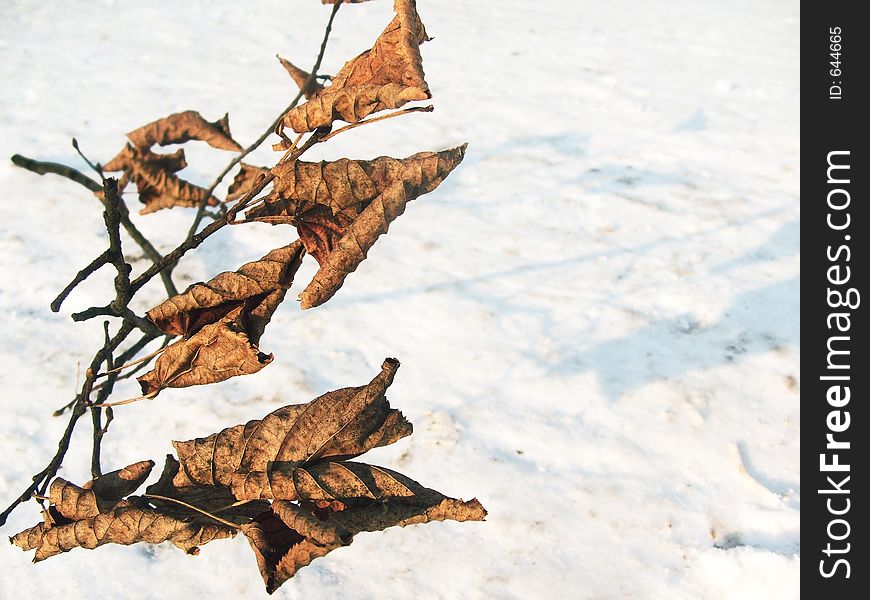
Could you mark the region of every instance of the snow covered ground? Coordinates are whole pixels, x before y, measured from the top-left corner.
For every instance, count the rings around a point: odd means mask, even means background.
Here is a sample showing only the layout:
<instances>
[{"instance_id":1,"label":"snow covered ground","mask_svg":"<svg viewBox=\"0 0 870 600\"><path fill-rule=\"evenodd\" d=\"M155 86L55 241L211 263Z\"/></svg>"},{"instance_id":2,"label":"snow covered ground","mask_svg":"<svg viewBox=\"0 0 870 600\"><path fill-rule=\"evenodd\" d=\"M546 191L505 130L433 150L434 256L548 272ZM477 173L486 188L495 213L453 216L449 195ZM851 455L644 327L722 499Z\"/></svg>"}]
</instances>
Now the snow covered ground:
<instances>
[{"instance_id":1,"label":"snow covered ground","mask_svg":"<svg viewBox=\"0 0 870 600\"><path fill-rule=\"evenodd\" d=\"M354 130L311 152L306 158L401 156L471 142L465 161L436 192L413 203L331 302L307 313L283 304L261 342L276 361L261 373L215 386L166 391L159 399L119 408L104 448L104 465L114 468L172 451L170 440L197 437L339 387L365 384L388 355L403 361L389 399L416 424L413 437L365 456L453 496L480 499L489 511L487 522L433 524L358 536L353 545L316 561L275 593L278 598L766 598L797 598L799 555L799 2L742 0L563 2L418 0L419 11L433 40L422 48L436 110ZM89 156L105 162L124 144L123 132L170 113L193 108L214 119L229 110L234 137L244 144L254 140L297 91L273 57L276 51L305 67L312 64L329 10L314 0L148 2L70 1L63 4L6 0L0 4L0 158L18 154L82 166L69 143L74 135ZM68 314L108 300L112 277L107 269L78 289L56 315L47 306L67 281L106 246L99 205L85 190L61 178L25 173L4 158L0 165L4 217L0 223L0 408L0 501L5 505L49 459L66 421L49 415L73 396L78 363L84 367L103 336L100 321L74 325ZM167 545L76 550L35 566L17 547L0 548L1 598L256 598L265 596L248 544L238 539L209 545L194 559ZM289 241L285 229L251 225L218 233L176 270L180 287L235 267ZM328 73L371 44L391 16L391 2L378 1L340 9L322 70ZM192 211L177 209L134 219L162 250L173 248L188 228ZM188 143L189 179L206 185L230 158L230 154ZM61 474L74 482L88 480L90 430L83 421ZM39 519L36 504L19 508L2 532L8 536ZM159 281L141 296L139 312L160 299ZM265 146L249 162L272 165L277 156ZM115 397L135 396L138 388L128 380ZM296 281L306 282L314 270L307 262Z\"/></svg>"}]
</instances>

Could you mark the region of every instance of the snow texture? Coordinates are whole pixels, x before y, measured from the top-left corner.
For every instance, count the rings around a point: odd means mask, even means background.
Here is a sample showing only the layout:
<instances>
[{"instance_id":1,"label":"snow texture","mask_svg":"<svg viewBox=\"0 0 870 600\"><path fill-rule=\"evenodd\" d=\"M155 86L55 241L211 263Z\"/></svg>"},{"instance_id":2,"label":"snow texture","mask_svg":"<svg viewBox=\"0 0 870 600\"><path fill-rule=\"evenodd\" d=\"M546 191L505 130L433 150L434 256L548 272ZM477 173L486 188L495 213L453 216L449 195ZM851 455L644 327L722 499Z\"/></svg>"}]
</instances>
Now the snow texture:
<instances>
[{"instance_id":1,"label":"snow texture","mask_svg":"<svg viewBox=\"0 0 870 600\"><path fill-rule=\"evenodd\" d=\"M115 468L172 451L170 441L203 435L336 388L367 383L387 355L403 361L389 398L415 423L415 435L369 458L456 497L478 497L490 512L486 522L433 524L358 536L353 545L314 562L275 594L279 598L569 598L592 599L797 598L799 557L799 3L795 0L756 2L745 0L563 2L418 0L419 11L433 40L421 49L436 110L354 130L309 153L305 158L400 156L471 142L465 161L436 192L413 203L330 303L305 313L286 301L261 341L276 361L259 374L207 387L165 391L158 399L119 408L104 447L104 466ZM105 162L124 144L124 132L173 112L194 108L213 120L229 111L233 135L244 145L257 137L297 91L273 56L278 52L304 67L313 64L329 9L314 0L116 2L95 0L54 3L9 0L0 4L1 157L17 153L85 168L69 144L74 135L91 158ZM85 189L55 176L38 177L3 160L0 165L4 217L0 223L0 403L4 415L0 448L0 498L5 506L49 460L66 422L49 414L72 397L78 375L103 339L100 320L74 325L68 315L111 297L111 269L105 269L74 292L58 315L47 306L67 281L106 246L99 205ZM249 545L240 538L208 545L194 558L166 545L75 551L34 566L17 547L2 548L1 598L264 598ZM289 241L287 229L256 224L222 231L182 262L176 273L180 289L253 259ZM328 74L369 46L391 17L391 2L379 1L341 8L322 68ZM175 246L189 227L192 211L177 208L134 220L164 252ZM206 185L233 155L191 142L187 178ZM84 418L60 474L78 483L89 479L90 425ZM33 502L16 510L3 532L10 535L40 519ZM133 306L141 313L162 298L157 278ZM266 144L247 162L272 165L278 156ZM138 387L128 379L113 398L134 396ZM148 264L128 242L136 273ZM309 261L296 280L305 283L314 271Z\"/></svg>"}]
</instances>

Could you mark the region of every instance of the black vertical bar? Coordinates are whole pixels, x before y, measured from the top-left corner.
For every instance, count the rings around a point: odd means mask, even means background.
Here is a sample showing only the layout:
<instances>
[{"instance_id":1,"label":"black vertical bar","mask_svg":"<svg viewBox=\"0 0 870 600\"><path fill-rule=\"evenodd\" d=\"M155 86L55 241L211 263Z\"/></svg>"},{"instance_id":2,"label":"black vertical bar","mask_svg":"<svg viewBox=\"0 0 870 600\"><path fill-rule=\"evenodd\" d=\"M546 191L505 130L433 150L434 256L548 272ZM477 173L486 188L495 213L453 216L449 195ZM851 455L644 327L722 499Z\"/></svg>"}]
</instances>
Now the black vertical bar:
<instances>
[{"instance_id":1,"label":"black vertical bar","mask_svg":"<svg viewBox=\"0 0 870 600\"><path fill-rule=\"evenodd\" d=\"M864 115L870 108L867 50L870 26L857 14L862 3L815 2L803 4L801 19L801 97L802 309L801 326L802 348L801 371L802 437L801 588L806 598L866 598L870 592L870 562L867 548L870 538L866 529L868 494L857 491L868 486L867 454L870 365L860 348L870 349L865 303L870 303L870 292L865 285L870 267L866 239L870 234L870 209L868 155L870 128Z\"/></svg>"}]
</instances>

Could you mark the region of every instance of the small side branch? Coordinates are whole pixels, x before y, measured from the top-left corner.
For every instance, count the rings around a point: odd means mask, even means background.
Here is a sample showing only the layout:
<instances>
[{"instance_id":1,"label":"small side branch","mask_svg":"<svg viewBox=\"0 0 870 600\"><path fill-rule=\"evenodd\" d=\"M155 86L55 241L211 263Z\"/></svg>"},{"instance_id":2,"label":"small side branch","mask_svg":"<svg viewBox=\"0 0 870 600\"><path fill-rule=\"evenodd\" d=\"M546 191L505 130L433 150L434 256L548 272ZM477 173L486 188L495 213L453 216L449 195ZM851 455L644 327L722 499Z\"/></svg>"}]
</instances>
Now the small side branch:
<instances>
[{"instance_id":1,"label":"small side branch","mask_svg":"<svg viewBox=\"0 0 870 600\"><path fill-rule=\"evenodd\" d=\"M16 154L11 157L13 164L39 175L53 174L65 177L81 185L95 194L105 205L105 199L98 194L103 190L103 186L75 169L58 163L38 161ZM118 204L118 210L120 214L120 222L135 243L137 243L152 263L160 260L161 255L149 240L136 227L129 217L129 210L123 201ZM163 269L160 274L167 292L169 296L176 296L178 292L171 278L171 269Z\"/></svg>"},{"instance_id":2,"label":"small side branch","mask_svg":"<svg viewBox=\"0 0 870 600\"><path fill-rule=\"evenodd\" d=\"M55 313L59 311L63 302L73 290L77 286L84 281L101 267L110 262L110 257L108 249L96 258L76 275L73 279L58 295L52 302L50 306L51 310Z\"/></svg>"}]
</instances>

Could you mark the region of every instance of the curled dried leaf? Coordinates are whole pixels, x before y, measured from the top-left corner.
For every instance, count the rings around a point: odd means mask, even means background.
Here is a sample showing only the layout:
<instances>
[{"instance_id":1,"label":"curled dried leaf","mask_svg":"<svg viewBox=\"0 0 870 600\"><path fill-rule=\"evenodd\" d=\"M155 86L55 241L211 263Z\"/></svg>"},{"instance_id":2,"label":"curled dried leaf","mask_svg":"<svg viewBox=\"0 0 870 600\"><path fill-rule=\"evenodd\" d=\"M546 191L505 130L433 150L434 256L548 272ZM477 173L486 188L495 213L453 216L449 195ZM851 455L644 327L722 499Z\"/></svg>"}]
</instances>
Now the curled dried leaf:
<instances>
[{"instance_id":1,"label":"curled dried leaf","mask_svg":"<svg viewBox=\"0 0 870 600\"><path fill-rule=\"evenodd\" d=\"M431 95L425 81L419 49L419 44L429 39L417 13L415 0L395 0L396 15L371 48L345 64L329 85L307 102L287 112L282 123L299 133L308 132L326 126L339 119L354 123L377 111L399 108L408 102L430 99Z\"/></svg>"},{"instance_id":2,"label":"curled dried leaf","mask_svg":"<svg viewBox=\"0 0 870 600\"><path fill-rule=\"evenodd\" d=\"M129 171L131 162L144 163L170 173L174 173L187 167L184 149L180 148L172 153L156 153L147 148L140 148L128 143L119 153L103 166L103 170L108 172Z\"/></svg>"},{"instance_id":3,"label":"curled dried leaf","mask_svg":"<svg viewBox=\"0 0 870 600\"><path fill-rule=\"evenodd\" d=\"M406 204L421 195L433 191L463 159L466 145L436 153L421 153L403 161L387 161L382 175L377 180L391 182L362 212L347 228L326 257L317 273L300 295L302 309L318 306L331 298L343 284L346 277L357 268L367 256L367 252L381 235L387 233L390 223L404 212Z\"/></svg>"},{"instance_id":4,"label":"curled dried leaf","mask_svg":"<svg viewBox=\"0 0 870 600\"><path fill-rule=\"evenodd\" d=\"M215 206L220 202L215 196L209 195L208 190L182 179L153 163L147 163L131 161L126 172L137 187L139 194L139 201L145 205L140 214L148 214L164 208L185 207L198 207L203 201L209 206Z\"/></svg>"},{"instance_id":5,"label":"curled dried leaf","mask_svg":"<svg viewBox=\"0 0 870 600\"><path fill-rule=\"evenodd\" d=\"M227 202L237 200L249 192L259 182L260 177L264 177L270 173L269 167L259 167L241 162L239 171L234 178L233 183L229 186L226 198Z\"/></svg>"},{"instance_id":6,"label":"curled dried leaf","mask_svg":"<svg viewBox=\"0 0 870 600\"><path fill-rule=\"evenodd\" d=\"M178 519L151 508L133 506L124 502L107 512L75 520L69 523L52 526L41 523L17 534L11 538L12 543L26 551L35 549L34 563L77 547L92 549L108 543L127 545L139 542L156 543L168 541L189 553L193 553L200 546L213 540L232 537L236 534L236 530L215 522L205 516L195 519Z\"/></svg>"},{"instance_id":7,"label":"curled dried leaf","mask_svg":"<svg viewBox=\"0 0 870 600\"><path fill-rule=\"evenodd\" d=\"M154 369L138 378L144 397L154 397L162 390L169 387L178 388L219 382L236 376L256 373L273 361L273 355L262 353L251 341L240 318L243 307L238 306L216 322L204 326L189 338L184 338L168 346L155 362Z\"/></svg>"},{"instance_id":8,"label":"curled dried leaf","mask_svg":"<svg viewBox=\"0 0 870 600\"><path fill-rule=\"evenodd\" d=\"M369 161L342 159L337 161L314 163L299 161L277 165L272 171L275 176L274 190L262 204L246 212L246 220L295 226L308 253L315 257L321 268L300 296L303 309L319 305L331 298L342 285L346 276L357 268L379 236L387 232L390 223L402 213L408 202L435 189L463 159L467 144L439 152L422 152L404 159L381 157Z\"/></svg>"},{"instance_id":9,"label":"curled dried leaf","mask_svg":"<svg viewBox=\"0 0 870 600\"><path fill-rule=\"evenodd\" d=\"M322 458L348 458L359 455L374 447L388 445L410 434L413 428L399 411L391 408L385 394L400 364L394 359L387 359L378 375L366 386L340 389L323 395L307 404L286 406L274 411L261 420L229 428L205 438L174 443L182 467L174 482L177 487L202 485L242 485L234 493L239 500L273 497L270 489L256 489L250 486L245 493L243 484L237 481L236 474L267 471L276 466L291 467ZM280 497L293 500L285 492ZM292 478L284 479L292 487Z\"/></svg>"},{"instance_id":10,"label":"curled dried leaf","mask_svg":"<svg viewBox=\"0 0 870 600\"><path fill-rule=\"evenodd\" d=\"M176 113L149 123L127 134L128 139L136 146L148 148L154 144L164 145L184 143L191 140L203 140L214 148L232 151L241 151L242 147L231 137L228 120L228 114L213 123L204 119L197 111L189 110L180 113Z\"/></svg>"},{"instance_id":11,"label":"curled dried leaf","mask_svg":"<svg viewBox=\"0 0 870 600\"><path fill-rule=\"evenodd\" d=\"M148 460L132 464L122 469L107 473L88 482L82 487L86 490L92 490L96 497L108 501L118 501L135 491L149 477L155 462Z\"/></svg>"},{"instance_id":12,"label":"curled dried leaf","mask_svg":"<svg viewBox=\"0 0 870 600\"><path fill-rule=\"evenodd\" d=\"M259 260L244 264L237 271L221 273L205 283L192 284L185 292L165 301L147 312L147 317L164 332L189 338L205 326L219 321L232 311L240 309L238 319L252 344L258 343L272 315L284 298L304 255L304 249L300 240L289 245L273 250Z\"/></svg>"},{"instance_id":13,"label":"curled dried leaf","mask_svg":"<svg viewBox=\"0 0 870 600\"><path fill-rule=\"evenodd\" d=\"M241 527L254 553L260 572L265 584L267 593L271 594L301 568L308 565L316 558L324 556L335 547L318 545L285 524L279 516L271 511L258 516L252 523Z\"/></svg>"},{"instance_id":14,"label":"curled dried leaf","mask_svg":"<svg viewBox=\"0 0 870 600\"><path fill-rule=\"evenodd\" d=\"M164 513L179 518L197 517L203 511L239 525L246 524L262 513L270 510L269 502L260 500L239 502L227 486L199 486L177 487L173 482L179 470L179 462L171 455L167 455L163 471L158 481L147 488L146 493L149 502Z\"/></svg>"},{"instance_id":15,"label":"curled dried leaf","mask_svg":"<svg viewBox=\"0 0 870 600\"><path fill-rule=\"evenodd\" d=\"M147 477L153 466L153 461L143 461L100 477L81 487L60 478L55 479L51 485L49 514L44 522L21 532L11 538L12 543L26 551L35 550L34 563L81 546L90 549L109 543L128 545L138 542L158 543L168 541L188 552L194 552L197 547L212 540L234 536L237 531L200 513L195 513L179 517L148 505L142 498L134 496L122 499L120 495L134 491Z\"/></svg>"},{"instance_id":16,"label":"curled dried leaf","mask_svg":"<svg viewBox=\"0 0 870 600\"><path fill-rule=\"evenodd\" d=\"M309 99L324 89L322 84L315 78L311 78L309 73L297 67L287 59L277 56L278 60L302 92L305 98Z\"/></svg>"},{"instance_id":17,"label":"curled dried leaf","mask_svg":"<svg viewBox=\"0 0 870 600\"><path fill-rule=\"evenodd\" d=\"M476 499L466 502L436 494L413 502L371 502L362 506L350 508L305 502L300 505L278 500L272 502L272 512L261 515L252 523L241 527L254 551L268 593L272 593L304 566L336 549L351 543L355 534L363 532L379 531L394 526L404 526L444 520L465 521L482 521L488 513Z\"/></svg>"}]
</instances>

